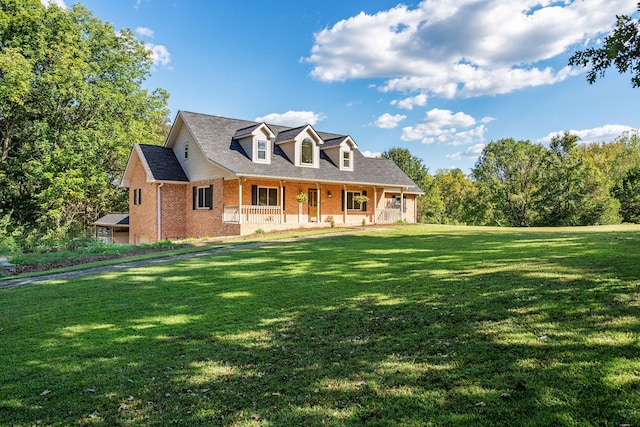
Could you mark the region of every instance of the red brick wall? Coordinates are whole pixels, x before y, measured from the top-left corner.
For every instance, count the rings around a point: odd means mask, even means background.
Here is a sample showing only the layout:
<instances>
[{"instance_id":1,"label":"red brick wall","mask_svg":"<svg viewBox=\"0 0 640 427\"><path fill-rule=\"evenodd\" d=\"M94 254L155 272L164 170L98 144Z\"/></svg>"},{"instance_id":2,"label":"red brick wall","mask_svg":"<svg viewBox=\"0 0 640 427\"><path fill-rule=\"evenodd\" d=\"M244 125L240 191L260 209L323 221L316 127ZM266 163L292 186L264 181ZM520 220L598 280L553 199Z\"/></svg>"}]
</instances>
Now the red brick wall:
<instances>
[{"instance_id":1,"label":"red brick wall","mask_svg":"<svg viewBox=\"0 0 640 427\"><path fill-rule=\"evenodd\" d=\"M223 222L223 218L225 199L234 201L233 200L237 199L237 182L234 180L230 182L236 182L236 194L235 199L231 198L224 189L226 188L226 183L221 177L220 179L200 181L192 183L185 188L185 201L184 205L186 214L186 233L188 237L193 237L198 238L237 235L241 232L238 224L227 224ZM193 187L208 186L213 184L212 210L205 210L193 209ZM237 203L231 203L237 205Z\"/></svg>"},{"instance_id":2,"label":"red brick wall","mask_svg":"<svg viewBox=\"0 0 640 427\"><path fill-rule=\"evenodd\" d=\"M146 182L146 174L140 162L136 163L132 176L129 191L129 212L130 216L129 243L134 244L157 241L157 230L156 226L157 222L156 210L157 206L156 191L156 184ZM133 195L135 189L141 189L141 204L134 205Z\"/></svg>"},{"instance_id":3,"label":"red brick wall","mask_svg":"<svg viewBox=\"0 0 640 427\"><path fill-rule=\"evenodd\" d=\"M185 201L186 193L185 189L189 186L182 184L165 184L160 188L161 194L162 215L161 222L161 239L182 239L188 237L186 223Z\"/></svg>"},{"instance_id":4,"label":"red brick wall","mask_svg":"<svg viewBox=\"0 0 640 427\"><path fill-rule=\"evenodd\" d=\"M241 228L239 224L223 223L224 206L238 206L238 179L214 179L185 184L164 184L161 188L162 215L161 222L162 228L161 239L196 238L239 235ZM157 240L157 190L158 184L146 182L146 175L140 163L137 163L132 176L130 192L130 243L153 242ZM332 217L336 224L343 224L345 217L342 208L342 196L343 186L322 184L318 187L312 183L299 183L285 182L285 222L293 227L308 223L308 204L303 202L301 221L298 223L298 202L294 199L301 191L308 195L309 189L319 188L320 217L318 222L327 225ZM383 207L386 203L382 189L377 189L377 201L373 199L376 193L373 187L347 186L347 191L366 191L369 198L366 211L347 211L346 224L361 224L363 219L369 224L374 222L376 206ZM193 187L213 185L212 210L193 210ZM276 180L245 180L242 185L242 205L251 205L252 199L251 185L280 188L280 182ZM415 216L415 196L408 194L405 221L413 221ZM142 205L133 205L133 189L142 189Z\"/></svg>"}]
</instances>

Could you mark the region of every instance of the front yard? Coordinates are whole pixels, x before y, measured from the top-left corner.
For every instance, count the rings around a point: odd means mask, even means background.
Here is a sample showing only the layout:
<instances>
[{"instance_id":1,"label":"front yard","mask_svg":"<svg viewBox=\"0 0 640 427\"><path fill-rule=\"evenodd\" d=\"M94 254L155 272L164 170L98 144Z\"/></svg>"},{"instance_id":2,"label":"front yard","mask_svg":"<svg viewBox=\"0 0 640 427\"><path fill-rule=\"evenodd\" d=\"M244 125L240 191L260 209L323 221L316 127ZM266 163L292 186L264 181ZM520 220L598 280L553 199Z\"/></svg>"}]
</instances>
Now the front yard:
<instances>
[{"instance_id":1,"label":"front yard","mask_svg":"<svg viewBox=\"0 0 640 427\"><path fill-rule=\"evenodd\" d=\"M432 226L401 226L372 232L248 248L167 264L0 290L0 425L353 425L479 425L640 425L640 227L560 229L509 229Z\"/></svg>"}]
</instances>

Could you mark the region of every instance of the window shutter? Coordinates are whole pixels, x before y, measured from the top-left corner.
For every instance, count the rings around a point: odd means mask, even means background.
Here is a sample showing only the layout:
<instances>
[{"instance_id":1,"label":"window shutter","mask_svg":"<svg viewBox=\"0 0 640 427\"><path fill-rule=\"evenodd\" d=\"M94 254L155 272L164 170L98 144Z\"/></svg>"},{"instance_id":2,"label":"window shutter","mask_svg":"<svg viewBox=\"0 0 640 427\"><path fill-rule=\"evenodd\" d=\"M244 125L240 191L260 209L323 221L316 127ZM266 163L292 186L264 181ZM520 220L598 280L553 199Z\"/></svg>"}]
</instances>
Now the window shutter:
<instances>
[{"instance_id":1,"label":"window shutter","mask_svg":"<svg viewBox=\"0 0 640 427\"><path fill-rule=\"evenodd\" d=\"M403 213L406 213L406 210L407 206L406 207L407 198L405 194L403 197Z\"/></svg>"},{"instance_id":2,"label":"window shutter","mask_svg":"<svg viewBox=\"0 0 640 427\"><path fill-rule=\"evenodd\" d=\"M205 194L205 205L210 211L212 208L213 186L214 185L211 185L206 189Z\"/></svg>"},{"instance_id":3,"label":"window shutter","mask_svg":"<svg viewBox=\"0 0 640 427\"><path fill-rule=\"evenodd\" d=\"M198 191L196 186L195 186L193 187L192 188L192 200L193 210L196 210L197 208L197 191Z\"/></svg>"},{"instance_id":4,"label":"window shutter","mask_svg":"<svg viewBox=\"0 0 640 427\"><path fill-rule=\"evenodd\" d=\"M283 212L285 210L286 198L285 188L283 185L282 190L282 208Z\"/></svg>"},{"instance_id":5,"label":"window shutter","mask_svg":"<svg viewBox=\"0 0 640 427\"><path fill-rule=\"evenodd\" d=\"M138 204L141 204L141 190L143 189L138 189Z\"/></svg>"},{"instance_id":6,"label":"window shutter","mask_svg":"<svg viewBox=\"0 0 640 427\"><path fill-rule=\"evenodd\" d=\"M363 211L367 211L367 202L363 202L365 203L362 203L361 210ZM362 191L362 195L365 196L367 196L367 192L366 191Z\"/></svg>"},{"instance_id":7,"label":"window shutter","mask_svg":"<svg viewBox=\"0 0 640 427\"><path fill-rule=\"evenodd\" d=\"M254 206L258 204L258 189L257 185L252 185L251 189L252 199L251 204Z\"/></svg>"},{"instance_id":8,"label":"window shutter","mask_svg":"<svg viewBox=\"0 0 640 427\"><path fill-rule=\"evenodd\" d=\"M345 209L345 197L346 195L344 190L342 190L341 208L342 211L346 210Z\"/></svg>"}]
</instances>

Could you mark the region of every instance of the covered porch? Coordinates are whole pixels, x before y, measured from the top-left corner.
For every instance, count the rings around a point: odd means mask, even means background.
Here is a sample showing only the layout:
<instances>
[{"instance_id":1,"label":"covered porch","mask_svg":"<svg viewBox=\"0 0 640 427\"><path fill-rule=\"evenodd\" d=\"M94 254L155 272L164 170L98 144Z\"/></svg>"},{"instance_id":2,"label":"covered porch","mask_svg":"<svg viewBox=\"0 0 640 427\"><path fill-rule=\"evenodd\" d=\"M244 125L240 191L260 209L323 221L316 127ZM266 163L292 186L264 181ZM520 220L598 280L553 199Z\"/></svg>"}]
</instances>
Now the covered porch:
<instances>
[{"instance_id":1,"label":"covered porch","mask_svg":"<svg viewBox=\"0 0 640 427\"><path fill-rule=\"evenodd\" d=\"M334 224L390 223L409 220L406 215L406 197L402 188L389 188L351 184L333 183L274 181L241 178L224 182L225 203L223 207L222 217L223 223L269 225L271 229L280 229L304 226L327 226ZM404 209L400 200L405 200ZM244 203L238 204L238 199Z\"/></svg>"}]
</instances>

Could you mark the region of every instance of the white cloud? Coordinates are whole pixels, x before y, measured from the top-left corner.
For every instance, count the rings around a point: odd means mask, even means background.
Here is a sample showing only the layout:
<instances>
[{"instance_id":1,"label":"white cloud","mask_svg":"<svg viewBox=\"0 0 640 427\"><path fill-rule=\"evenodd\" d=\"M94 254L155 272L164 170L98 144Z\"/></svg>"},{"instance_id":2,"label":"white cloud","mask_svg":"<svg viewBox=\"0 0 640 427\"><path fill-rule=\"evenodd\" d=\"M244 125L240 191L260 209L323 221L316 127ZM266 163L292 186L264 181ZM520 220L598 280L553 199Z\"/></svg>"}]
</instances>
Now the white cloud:
<instances>
[{"instance_id":1,"label":"white cloud","mask_svg":"<svg viewBox=\"0 0 640 427\"><path fill-rule=\"evenodd\" d=\"M399 114L393 115L387 113L382 114L372 125L379 128L387 129L391 129L397 127L399 122L405 119L407 116Z\"/></svg>"},{"instance_id":2,"label":"white cloud","mask_svg":"<svg viewBox=\"0 0 640 427\"><path fill-rule=\"evenodd\" d=\"M149 28L145 27L137 27L134 32L141 36L151 38L153 38L154 34L154 31Z\"/></svg>"},{"instance_id":3,"label":"white cloud","mask_svg":"<svg viewBox=\"0 0 640 427\"><path fill-rule=\"evenodd\" d=\"M45 6L49 6L50 4L54 4L60 7L60 8L67 9L68 7L65 3L65 1L63 0L40 0L41 4L42 4Z\"/></svg>"},{"instance_id":4,"label":"white cloud","mask_svg":"<svg viewBox=\"0 0 640 427\"><path fill-rule=\"evenodd\" d=\"M390 105L395 105L399 108L403 109L412 110L414 106L425 106L427 103L427 94L422 93L414 97L410 97L400 100L395 100L391 101Z\"/></svg>"},{"instance_id":5,"label":"white cloud","mask_svg":"<svg viewBox=\"0 0 640 427\"><path fill-rule=\"evenodd\" d=\"M145 43L145 47L152 53L153 64L158 65L167 66L171 61L171 56L169 52L165 46L161 45L157 45L150 43Z\"/></svg>"},{"instance_id":6,"label":"white cloud","mask_svg":"<svg viewBox=\"0 0 640 427\"><path fill-rule=\"evenodd\" d=\"M638 0L600 0L578 1L528 0L460 0L453 2L423 0L414 8L402 5L370 15L364 12L339 22L315 34L315 41L307 61L313 65L312 75L322 81L341 81L360 78L386 78L382 91L415 91L447 98L464 97L508 93L523 88L556 83L579 71L566 67L559 69L543 66L541 62L572 53L575 46L609 31L615 14L633 14Z\"/></svg>"},{"instance_id":7,"label":"white cloud","mask_svg":"<svg viewBox=\"0 0 640 427\"><path fill-rule=\"evenodd\" d=\"M375 158L381 158L382 154L381 152L372 152L367 150L367 151L360 152L366 157Z\"/></svg>"},{"instance_id":8,"label":"white cloud","mask_svg":"<svg viewBox=\"0 0 640 427\"><path fill-rule=\"evenodd\" d=\"M272 113L261 117L257 117L255 121L282 125L285 126L301 126L307 124L314 125L327 117L322 113L315 113L311 111L291 111L291 110L284 113Z\"/></svg>"},{"instance_id":9,"label":"white cloud","mask_svg":"<svg viewBox=\"0 0 640 427\"><path fill-rule=\"evenodd\" d=\"M447 159L456 161L461 160L474 160L478 158L481 154L486 144L479 143L474 145L470 147L464 151L446 155Z\"/></svg>"},{"instance_id":10,"label":"white cloud","mask_svg":"<svg viewBox=\"0 0 640 427\"><path fill-rule=\"evenodd\" d=\"M586 144L595 142L597 143L614 141L624 133L627 132L633 132L637 129L623 125L607 125L591 129L577 130L570 130L566 132L576 135L580 137L580 142ZM549 143L553 137L562 137L565 131L551 132L546 136L537 141L541 143Z\"/></svg>"},{"instance_id":11,"label":"white cloud","mask_svg":"<svg viewBox=\"0 0 640 427\"><path fill-rule=\"evenodd\" d=\"M454 113L450 110L436 109L432 109L426 113L425 118L413 126L408 126L403 129L401 139L406 141L419 140L423 143L428 144L436 142L441 143L446 143L450 145L464 145L483 141L486 129L484 125L477 126L477 120L471 116L461 112ZM484 124L492 119L488 117L481 120Z\"/></svg>"}]
</instances>

